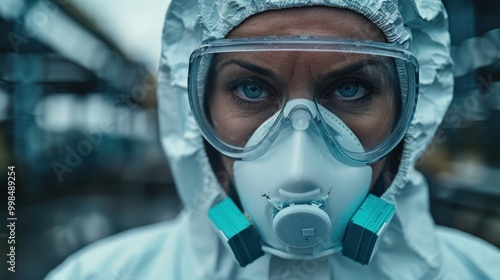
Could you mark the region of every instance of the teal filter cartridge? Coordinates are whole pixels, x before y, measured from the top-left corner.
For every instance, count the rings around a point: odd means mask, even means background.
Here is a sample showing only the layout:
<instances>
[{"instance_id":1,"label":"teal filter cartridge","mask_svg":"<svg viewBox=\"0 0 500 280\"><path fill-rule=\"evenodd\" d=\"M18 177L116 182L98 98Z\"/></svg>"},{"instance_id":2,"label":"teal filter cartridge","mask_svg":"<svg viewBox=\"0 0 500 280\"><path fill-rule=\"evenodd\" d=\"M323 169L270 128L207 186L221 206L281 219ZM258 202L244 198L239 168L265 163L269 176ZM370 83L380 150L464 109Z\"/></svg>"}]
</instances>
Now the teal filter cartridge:
<instances>
[{"instance_id":1,"label":"teal filter cartridge","mask_svg":"<svg viewBox=\"0 0 500 280\"><path fill-rule=\"evenodd\" d=\"M395 213L395 206L373 195L369 194L349 223L344 239L342 252L344 256L351 258L351 259L364 265L368 264L372 258L377 247L381 236Z\"/></svg>"},{"instance_id":2,"label":"teal filter cartridge","mask_svg":"<svg viewBox=\"0 0 500 280\"><path fill-rule=\"evenodd\" d=\"M222 233L228 242L236 258L241 266L244 267L264 254L261 248L261 245L248 220L232 200L232 199L228 197L210 209L208 215L213 223Z\"/></svg>"}]
</instances>

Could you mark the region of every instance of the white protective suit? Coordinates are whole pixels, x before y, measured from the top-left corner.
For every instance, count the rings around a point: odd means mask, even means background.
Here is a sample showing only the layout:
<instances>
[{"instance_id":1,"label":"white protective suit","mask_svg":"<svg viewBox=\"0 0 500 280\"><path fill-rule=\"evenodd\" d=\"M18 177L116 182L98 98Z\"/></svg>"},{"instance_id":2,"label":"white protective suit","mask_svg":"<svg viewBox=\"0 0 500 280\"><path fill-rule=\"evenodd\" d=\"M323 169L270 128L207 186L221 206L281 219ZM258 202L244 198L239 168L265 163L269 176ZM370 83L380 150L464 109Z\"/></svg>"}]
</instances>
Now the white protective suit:
<instances>
[{"instance_id":1,"label":"white protective suit","mask_svg":"<svg viewBox=\"0 0 500 280\"><path fill-rule=\"evenodd\" d=\"M447 15L441 2L430 0L293 0L287 1L265 0L188 0L173 0L167 13L163 36L163 47L159 77L159 105L162 143L170 162L179 194L186 208L175 220L131 230L95 243L68 258L64 263L48 275L47 279L350 279L500 279L500 254L495 247L479 239L455 230L443 228L435 225L429 212L429 196L426 180L413 166L431 140L452 98L453 88L452 64L449 52L450 43L447 28ZM201 136L189 107L187 91L188 58L192 50L206 38L224 38L229 31L251 15L268 10L315 5L347 8L364 15L381 29L389 42L394 42L406 47L414 53L420 64L420 94L415 115L405 139L399 171L381 198L396 205L396 213L386 232L370 265L363 266L337 253L320 259L301 261L284 260L267 254L244 268L239 266L227 244L207 217L208 209L223 191L211 169Z\"/></svg>"}]
</instances>

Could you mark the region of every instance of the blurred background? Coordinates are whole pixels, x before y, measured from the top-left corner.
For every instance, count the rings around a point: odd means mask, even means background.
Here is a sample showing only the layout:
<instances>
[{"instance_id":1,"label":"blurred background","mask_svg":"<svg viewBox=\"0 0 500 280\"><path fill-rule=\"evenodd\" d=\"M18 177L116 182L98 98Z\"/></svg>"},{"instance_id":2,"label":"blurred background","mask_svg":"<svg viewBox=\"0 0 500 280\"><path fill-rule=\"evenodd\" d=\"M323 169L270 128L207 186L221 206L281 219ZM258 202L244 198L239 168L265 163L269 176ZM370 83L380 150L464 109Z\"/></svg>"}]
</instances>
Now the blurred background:
<instances>
[{"instance_id":1,"label":"blurred background","mask_svg":"<svg viewBox=\"0 0 500 280\"><path fill-rule=\"evenodd\" d=\"M7 166L16 165L16 274L6 273L7 229L0 230L0 279L40 279L67 256L90 242L127 229L173 218L181 208L172 180L168 164L159 142L156 104L156 73L160 56L162 23L169 1L161 0L0 0L0 182L7 182ZM417 168L427 175L430 185L432 213L437 223L467 231L500 247L500 16L500 2L463 0L447 0L445 4L449 13L456 81L455 97L446 118ZM2 222L7 220L7 191L3 187L0 211Z\"/></svg>"}]
</instances>

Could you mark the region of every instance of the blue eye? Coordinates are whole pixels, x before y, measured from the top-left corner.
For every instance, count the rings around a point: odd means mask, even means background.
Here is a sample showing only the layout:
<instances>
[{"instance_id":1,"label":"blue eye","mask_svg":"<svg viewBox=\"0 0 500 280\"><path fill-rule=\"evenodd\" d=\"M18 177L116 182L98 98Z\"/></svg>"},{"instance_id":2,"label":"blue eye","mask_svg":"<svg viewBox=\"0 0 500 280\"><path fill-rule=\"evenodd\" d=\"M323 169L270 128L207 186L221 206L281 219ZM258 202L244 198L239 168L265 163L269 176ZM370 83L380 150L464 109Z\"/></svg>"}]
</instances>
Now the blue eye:
<instances>
[{"instance_id":1,"label":"blue eye","mask_svg":"<svg viewBox=\"0 0 500 280\"><path fill-rule=\"evenodd\" d=\"M346 83L342 83L334 90L334 94L342 98L349 99L355 99L363 96L367 94L367 92L366 88L359 84L355 82L344 82Z\"/></svg>"},{"instance_id":2,"label":"blue eye","mask_svg":"<svg viewBox=\"0 0 500 280\"><path fill-rule=\"evenodd\" d=\"M265 92L264 87L258 84L243 84L237 88L237 93L243 98L252 100L261 98L266 96L267 95Z\"/></svg>"},{"instance_id":3,"label":"blue eye","mask_svg":"<svg viewBox=\"0 0 500 280\"><path fill-rule=\"evenodd\" d=\"M235 102L240 106L256 106L257 104L264 105L268 105L274 102L275 98L273 98L273 88L264 81L259 78L249 77L245 77L243 78L237 78L233 80L229 80L224 83L226 91Z\"/></svg>"}]
</instances>

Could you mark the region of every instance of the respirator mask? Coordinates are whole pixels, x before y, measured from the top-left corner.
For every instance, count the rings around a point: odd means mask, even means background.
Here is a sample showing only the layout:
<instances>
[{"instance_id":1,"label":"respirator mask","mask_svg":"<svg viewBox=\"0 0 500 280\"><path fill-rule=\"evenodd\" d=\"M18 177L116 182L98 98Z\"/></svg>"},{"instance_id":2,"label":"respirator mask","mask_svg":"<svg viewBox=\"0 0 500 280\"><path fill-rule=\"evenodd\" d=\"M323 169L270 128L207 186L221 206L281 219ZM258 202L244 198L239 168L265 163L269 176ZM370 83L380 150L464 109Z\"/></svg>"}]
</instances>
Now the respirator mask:
<instances>
[{"instance_id":1,"label":"respirator mask","mask_svg":"<svg viewBox=\"0 0 500 280\"><path fill-rule=\"evenodd\" d=\"M377 240L394 213L394 206L368 193L372 182L372 164L384 157L398 145L408 129L416 107L418 67L417 61L411 53L393 44L325 37L300 35L237 39L223 39L204 43L191 54L188 86L191 109L205 139L220 153L234 160L233 168L234 184L245 215L235 205L229 197L219 201L209 212L210 218L223 233L241 265L247 265L265 252L287 259L312 259L339 252L363 264L367 264L373 255Z\"/></svg>"}]
</instances>

